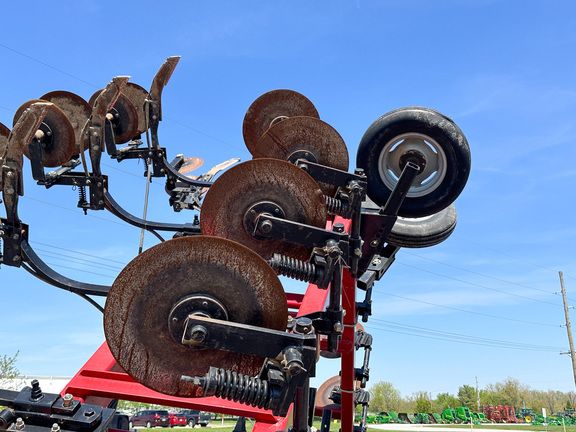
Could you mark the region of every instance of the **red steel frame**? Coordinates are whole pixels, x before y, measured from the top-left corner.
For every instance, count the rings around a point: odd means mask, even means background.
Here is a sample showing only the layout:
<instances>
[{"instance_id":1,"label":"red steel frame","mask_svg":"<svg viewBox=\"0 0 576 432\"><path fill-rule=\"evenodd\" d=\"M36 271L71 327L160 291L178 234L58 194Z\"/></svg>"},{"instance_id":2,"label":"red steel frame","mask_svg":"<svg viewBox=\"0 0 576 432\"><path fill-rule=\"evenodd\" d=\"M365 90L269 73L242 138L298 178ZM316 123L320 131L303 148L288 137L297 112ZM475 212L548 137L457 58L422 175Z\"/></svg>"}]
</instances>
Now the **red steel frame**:
<instances>
[{"instance_id":1,"label":"red steel frame","mask_svg":"<svg viewBox=\"0 0 576 432\"><path fill-rule=\"evenodd\" d=\"M256 408L215 397L183 398L166 395L152 390L138 383L118 367L106 343L104 343L65 387L61 394L69 393L87 402L105 406L113 399L118 399L195 409L252 418L256 420L253 432L272 432L286 430L290 424L290 413L285 417L276 417L270 411ZM341 417L341 432L353 432L354 421L355 349L356 301L356 282L345 269L342 287L342 305L345 313L342 337L338 349L341 356L341 412L333 412L334 418ZM290 314L298 316L324 310L329 291L321 289L311 283L304 294L287 293L288 308L297 311ZM344 223L346 230L350 228L350 221L337 217L334 222ZM316 407L316 415L322 415L322 407ZM332 222L328 221L326 229L332 229Z\"/></svg>"}]
</instances>

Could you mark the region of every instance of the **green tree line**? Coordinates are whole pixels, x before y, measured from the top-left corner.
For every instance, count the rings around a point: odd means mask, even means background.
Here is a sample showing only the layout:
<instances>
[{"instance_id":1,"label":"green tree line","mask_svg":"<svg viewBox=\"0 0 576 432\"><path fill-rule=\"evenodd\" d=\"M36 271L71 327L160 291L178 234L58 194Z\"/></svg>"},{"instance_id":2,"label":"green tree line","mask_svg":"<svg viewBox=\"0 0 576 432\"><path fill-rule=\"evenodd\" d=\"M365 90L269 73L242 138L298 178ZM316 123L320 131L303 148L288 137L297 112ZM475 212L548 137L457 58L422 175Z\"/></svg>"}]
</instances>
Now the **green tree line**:
<instances>
[{"instance_id":1,"label":"green tree line","mask_svg":"<svg viewBox=\"0 0 576 432\"><path fill-rule=\"evenodd\" d=\"M526 408L532 408L534 412L541 412L542 408L546 409L548 413L555 413L576 406L576 391L563 392L554 390L541 391L533 389L528 385L522 384L517 379L509 377L505 381L489 384L484 388L477 391L475 387L465 384L459 387L457 394L445 393L438 393L434 398L428 391L419 391L403 397L399 390L394 387L392 383L384 381L380 381L369 388L370 397L370 411L376 413L383 411L406 412L441 412L445 409L463 406L467 407L474 411L482 411L482 405L506 405L513 406L517 409Z\"/></svg>"}]
</instances>

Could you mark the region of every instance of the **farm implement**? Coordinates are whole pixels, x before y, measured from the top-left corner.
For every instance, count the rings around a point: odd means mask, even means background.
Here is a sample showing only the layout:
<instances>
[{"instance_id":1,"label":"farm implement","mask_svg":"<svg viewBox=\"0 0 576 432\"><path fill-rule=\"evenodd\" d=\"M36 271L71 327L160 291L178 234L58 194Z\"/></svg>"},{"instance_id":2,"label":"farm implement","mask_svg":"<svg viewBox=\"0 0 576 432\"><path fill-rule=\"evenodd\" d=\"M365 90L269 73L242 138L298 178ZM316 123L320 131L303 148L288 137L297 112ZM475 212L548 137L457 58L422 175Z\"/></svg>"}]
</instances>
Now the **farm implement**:
<instances>
[{"instance_id":1,"label":"farm implement","mask_svg":"<svg viewBox=\"0 0 576 432\"><path fill-rule=\"evenodd\" d=\"M248 108L243 123L243 139L253 159L242 163L230 158L202 175L189 174L203 163L199 157L169 156L167 148L160 146L161 96L180 58L170 56L155 75L149 90L130 82L128 77L116 77L88 100L67 91L51 92L23 104L14 116L12 129L0 126L0 188L6 216L1 218L0 235L2 242L0 264L22 268L45 283L81 296L102 311L106 340L60 394L43 393L38 382L19 391L0 390L0 428L38 432L101 432L113 427L115 400L130 400L255 418L254 432L285 430L290 424L296 432L308 431L314 415L322 416L323 431L329 431L332 417L341 419L342 432L364 429L368 420L369 394L365 389L369 376L373 337L357 325L370 319L372 287L383 277L401 247L429 247L446 240L454 230L457 218L453 203L466 184L470 168L470 152L464 134L450 118L424 107L399 108L382 116L369 127L359 144L355 169L350 173L348 148L334 127L321 120L315 107L305 96L290 90L273 90L257 98ZM70 279L51 268L32 248L36 228L28 225L18 211L19 198L24 195L24 159L29 161L33 179L46 189L62 185L79 191L78 207L82 212L107 211L122 221L152 233L160 243L138 254L120 273L111 286ZM145 162L147 180L162 177L172 210L196 212L189 223L172 223L149 220L130 214L111 193L124 185L103 173L105 156L120 162L134 158ZM316 389L309 387L318 362L338 362L341 373ZM303 294L286 292L278 276L286 276L307 284ZM355 425L354 408L359 405L363 414ZM363 362L355 367L355 352L363 353ZM92 297L106 297L104 309ZM390 413L380 421L397 421ZM422 419L437 418L424 413Z\"/></svg>"}]
</instances>

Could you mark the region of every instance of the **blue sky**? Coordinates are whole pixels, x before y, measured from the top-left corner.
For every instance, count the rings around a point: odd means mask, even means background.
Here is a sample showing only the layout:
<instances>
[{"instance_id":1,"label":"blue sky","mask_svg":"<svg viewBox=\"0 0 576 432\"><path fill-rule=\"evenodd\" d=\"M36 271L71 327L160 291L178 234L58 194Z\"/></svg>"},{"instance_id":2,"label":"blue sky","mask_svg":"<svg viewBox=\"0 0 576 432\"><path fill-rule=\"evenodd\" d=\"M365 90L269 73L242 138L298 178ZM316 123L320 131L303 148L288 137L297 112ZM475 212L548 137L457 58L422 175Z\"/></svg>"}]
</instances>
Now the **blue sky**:
<instances>
[{"instance_id":1,"label":"blue sky","mask_svg":"<svg viewBox=\"0 0 576 432\"><path fill-rule=\"evenodd\" d=\"M321 118L337 129L347 143L353 168L358 144L368 126L386 112L404 106L418 105L432 107L453 118L467 136L472 152L472 170L467 186L455 203L459 222L454 234L443 244L427 249L401 249L394 265L374 289L374 315L365 328L374 335L370 383L389 381L406 396L419 390L456 393L462 384L485 386L512 377L536 389L575 390L570 358L559 353L568 349L560 291L558 271L563 270L569 299L576 305L576 262L574 213L576 109L576 31L576 5L569 1L500 1L496 0L256 2L115 2L83 0L54 2L24 1L4 4L4 21L0 29L0 121L11 128L13 113L23 103L54 90L69 90L87 99L117 75L131 75L131 81L148 88L157 69L169 55L183 56L163 94L164 121L160 125L160 139L170 157L180 153L205 159L201 172L228 158L252 159L242 140L242 121L247 108L258 96L272 89L289 88L304 94L315 104ZM73 375L104 340L101 314L81 298L39 282L21 269L3 266L0 272L1 301L0 355L20 352L17 366L23 374ZM30 242L47 262L69 278L110 285L120 270L137 254L140 232L102 211L85 216L76 207L77 195L65 186L46 190L34 184L28 169L19 217L30 226ZM110 176L110 192L126 208L138 216L142 213L145 183L142 164L104 160L103 171ZM172 222L191 222L193 212L173 213L161 181L152 184L148 218ZM317 385L338 372L337 361L323 360L315 380ZM286 291L303 290L302 285L284 280ZM153 235L146 236L146 248L156 243Z\"/></svg>"}]
</instances>

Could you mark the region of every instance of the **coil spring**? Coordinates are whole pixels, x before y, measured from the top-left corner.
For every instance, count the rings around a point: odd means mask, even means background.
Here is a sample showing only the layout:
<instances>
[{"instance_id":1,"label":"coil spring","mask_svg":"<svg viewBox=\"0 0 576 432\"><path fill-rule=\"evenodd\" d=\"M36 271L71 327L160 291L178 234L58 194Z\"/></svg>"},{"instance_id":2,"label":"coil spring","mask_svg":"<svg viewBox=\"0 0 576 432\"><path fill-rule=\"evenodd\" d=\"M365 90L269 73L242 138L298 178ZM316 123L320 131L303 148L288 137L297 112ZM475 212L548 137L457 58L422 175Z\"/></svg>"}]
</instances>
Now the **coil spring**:
<instances>
[{"instance_id":1,"label":"coil spring","mask_svg":"<svg viewBox=\"0 0 576 432\"><path fill-rule=\"evenodd\" d=\"M290 278L310 283L316 281L317 277L317 269L316 265L275 253L272 258L267 260L268 264L279 274Z\"/></svg>"},{"instance_id":2,"label":"coil spring","mask_svg":"<svg viewBox=\"0 0 576 432\"><path fill-rule=\"evenodd\" d=\"M324 196L326 203L328 213L334 215L340 215L343 211L343 204L341 200L325 195Z\"/></svg>"},{"instance_id":3,"label":"coil spring","mask_svg":"<svg viewBox=\"0 0 576 432\"><path fill-rule=\"evenodd\" d=\"M238 402L255 407L268 409L271 401L271 395L269 386L267 381L254 377L250 377L246 375L228 370L212 368L209 372L211 385L216 386L210 389L214 391L214 395L221 398Z\"/></svg>"},{"instance_id":4,"label":"coil spring","mask_svg":"<svg viewBox=\"0 0 576 432\"><path fill-rule=\"evenodd\" d=\"M84 186L78 186L79 197L78 206L78 207L82 208L85 214L87 214L87 210L86 209L85 204L87 204L86 197L86 191Z\"/></svg>"}]
</instances>

